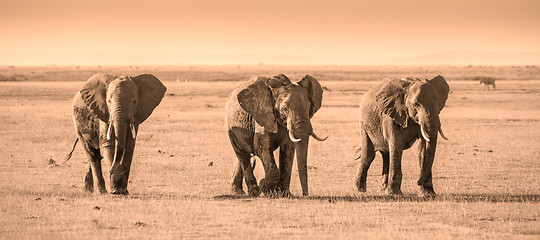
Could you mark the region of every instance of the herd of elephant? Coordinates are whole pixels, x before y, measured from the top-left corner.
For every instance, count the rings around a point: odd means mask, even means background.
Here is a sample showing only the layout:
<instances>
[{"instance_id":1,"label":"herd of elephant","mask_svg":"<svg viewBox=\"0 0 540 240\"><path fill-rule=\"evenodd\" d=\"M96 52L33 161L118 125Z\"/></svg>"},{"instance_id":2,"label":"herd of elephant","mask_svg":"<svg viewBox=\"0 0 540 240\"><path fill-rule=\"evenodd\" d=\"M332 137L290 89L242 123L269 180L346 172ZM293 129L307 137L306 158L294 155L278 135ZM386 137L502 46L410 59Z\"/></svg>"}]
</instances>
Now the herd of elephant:
<instances>
[{"instance_id":1,"label":"herd of elephant","mask_svg":"<svg viewBox=\"0 0 540 240\"><path fill-rule=\"evenodd\" d=\"M266 195L291 196L289 191L293 161L296 154L299 177L303 195L308 195L307 153L310 136L319 141L327 140L316 135L310 120L322 105L323 90L319 82L314 77L307 75L294 84L284 74L271 77L258 77L235 88L228 96L225 107L226 125L230 142L238 160L235 166L231 186L232 194L245 194L243 187L244 180L250 196ZM354 180L358 191L365 192L367 172L378 150L382 155L383 163L381 187L388 195L401 195L402 172L401 167L402 152L419 140L418 153L420 172L418 183L420 196L435 196L432 181L432 167L439 133L445 139L441 126L439 115L448 97L449 87L444 78L440 75L428 80L412 79L385 79L368 91L363 97L360 104L360 135L361 143L356 157L361 163ZM114 76L98 73L89 78L73 100L73 117L78 137L67 160L80 140L86 150L89 167L84 179L84 190L92 193L96 187L100 193L107 193L102 172L101 159L105 158L110 164L110 194L128 194L127 185L139 125L148 118L161 101L167 89L158 78L148 73L134 77L124 76ZM254 164L258 161L262 163L265 175L258 183L253 173ZM279 148L279 166L275 161L273 152Z\"/></svg>"}]
</instances>

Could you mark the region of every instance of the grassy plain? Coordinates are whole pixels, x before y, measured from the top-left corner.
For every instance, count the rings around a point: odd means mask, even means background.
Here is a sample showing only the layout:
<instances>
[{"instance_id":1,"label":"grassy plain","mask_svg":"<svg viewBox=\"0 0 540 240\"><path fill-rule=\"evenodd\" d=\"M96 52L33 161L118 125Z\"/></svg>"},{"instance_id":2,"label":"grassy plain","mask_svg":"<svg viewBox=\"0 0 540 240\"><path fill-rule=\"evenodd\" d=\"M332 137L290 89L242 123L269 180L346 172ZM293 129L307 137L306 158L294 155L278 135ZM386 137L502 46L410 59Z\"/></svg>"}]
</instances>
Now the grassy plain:
<instances>
[{"instance_id":1,"label":"grassy plain","mask_svg":"<svg viewBox=\"0 0 540 240\"><path fill-rule=\"evenodd\" d=\"M364 237L370 239L462 239L466 238L537 239L540 235L540 68L536 67L454 67L450 66L414 67L260 67L199 67L171 70L165 67L148 69L134 67L100 68L12 68L0 67L2 76L18 76L12 81L0 82L0 238L156 238L160 239L193 238L351 238ZM310 197L277 198L233 197L227 194L235 158L224 127L224 104L226 96L238 83L258 74L271 75L282 72L297 80L305 73L313 74L329 90L324 93L323 106L312 120L318 135L330 137L326 142L311 141L308 162ZM416 197L418 169L414 147L403 155L403 197L386 197L378 189L382 160L378 154L369 172L367 193L358 193L351 182L359 163L351 159L358 144L358 105L363 93L380 79L387 76L415 76L426 78L437 74L447 77L452 90L446 107L440 116L448 141L440 140L434 166L434 185L439 197L429 200ZM130 196L94 195L82 193L82 181L87 165L83 148L78 145L72 159L64 165L62 160L76 138L71 117L71 99L89 76L96 71L132 74L150 72L165 81L168 91L161 104L141 127L137 142L129 186ZM497 77L497 91L487 92L474 80L475 76ZM297 196L302 194L295 167L290 190ZM255 173L259 180L263 173L260 164ZM32 78L32 74L46 77Z\"/></svg>"}]
</instances>

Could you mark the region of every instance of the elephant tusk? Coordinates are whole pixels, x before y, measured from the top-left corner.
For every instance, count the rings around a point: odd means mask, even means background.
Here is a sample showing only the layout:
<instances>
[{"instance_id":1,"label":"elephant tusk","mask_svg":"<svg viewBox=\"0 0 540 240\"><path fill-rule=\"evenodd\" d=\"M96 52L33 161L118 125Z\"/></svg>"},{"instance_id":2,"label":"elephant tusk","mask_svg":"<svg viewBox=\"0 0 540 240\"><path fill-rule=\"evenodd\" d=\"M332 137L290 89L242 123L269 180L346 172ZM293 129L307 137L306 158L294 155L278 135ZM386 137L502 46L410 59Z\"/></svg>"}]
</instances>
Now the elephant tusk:
<instances>
[{"instance_id":1,"label":"elephant tusk","mask_svg":"<svg viewBox=\"0 0 540 240\"><path fill-rule=\"evenodd\" d=\"M442 130L442 127L439 127L439 132L441 136L443 139L448 140L448 139L444 134Z\"/></svg>"},{"instance_id":2,"label":"elephant tusk","mask_svg":"<svg viewBox=\"0 0 540 240\"><path fill-rule=\"evenodd\" d=\"M292 142L296 142L294 143L301 141L301 139L296 139L293 134L292 131L289 131L289 136Z\"/></svg>"},{"instance_id":3,"label":"elephant tusk","mask_svg":"<svg viewBox=\"0 0 540 240\"><path fill-rule=\"evenodd\" d=\"M257 160L261 161L261 160L258 156L253 154L253 153L250 154L250 158L251 166L252 170L255 169L256 164Z\"/></svg>"},{"instance_id":4,"label":"elephant tusk","mask_svg":"<svg viewBox=\"0 0 540 240\"><path fill-rule=\"evenodd\" d=\"M314 131L312 131L311 134L311 136L315 139L319 141L324 141L328 139L328 136L327 136L323 138L320 137L316 135Z\"/></svg>"},{"instance_id":5,"label":"elephant tusk","mask_svg":"<svg viewBox=\"0 0 540 240\"><path fill-rule=\"evenodd\" d=\"M421 132L424 139L428 142L430 141L429 136L425 131L423 125L424 124L420 124L421 128Z\"/></svg>"},{"instance_id":6,"label":"elephant tusk","mask_svg":"<svg viewBox=\"0 0 540 240\"><path fill-rule=\"evenodd\" d=\"M136 131L134 123L130 123L130 127L133 138L134 139L136 139L137 134Z\"/></svg>"},{"instance_id":7,"label":"elephant tusk","mask_svg":"<svg viewBox=\"0 0 540 240\"><path fill-rule=\"evenodd\" d=\"M112 130L113 125L112 127L112 122L113 121L109 122L109 124L107 132L107 140L110 140L110 138Z\"/></svg>"},{"instance_id":8,"label":"elephant tusk","mask_svg":"<svg viewBox=\"0 0 540 240\"><path fill-rule=\"evenodd\" d=\"M355 156L354 159L355 160L357 160L361 158L362 157L361 152L361 148L358 148L354 156Z\"/></svg>"}]
</instances>

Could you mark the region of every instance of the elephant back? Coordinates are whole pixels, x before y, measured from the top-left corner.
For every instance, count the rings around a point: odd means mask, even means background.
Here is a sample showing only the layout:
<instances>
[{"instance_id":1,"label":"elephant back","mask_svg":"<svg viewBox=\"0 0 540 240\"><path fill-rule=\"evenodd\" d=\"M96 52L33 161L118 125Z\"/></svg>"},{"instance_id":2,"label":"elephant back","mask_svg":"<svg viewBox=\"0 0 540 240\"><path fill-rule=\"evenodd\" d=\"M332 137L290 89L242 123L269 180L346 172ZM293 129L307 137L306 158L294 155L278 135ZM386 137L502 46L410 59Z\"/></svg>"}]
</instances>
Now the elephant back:
<instances>
[{"instance_id":1,"label":"elephant back","mask_svg":"<svg viewBox=\"0 0 540 240\"><path fill-rule=\"evenodd\" d=\"M85 103L79 91L74 98L72 103L73 109L72 115L74 122L76 131L83 139L93 147L97 149L99 148L99 120L92 111Z\"/></svg>"},{"instance_id":2,"label":"elephant back","mask_svg":"<svg viewBox=\"0 0 540 240\"><path fill-rule=\"evenodd\" d=\"M254 131L254 125L253 120L251 115L241 107L238 101L238 95L242 90L247 88L248 83L244 83L239 86L232 91L229 95L227 99L225 108L226 118L226 124L228 131L236 127L242 128L248 130L252 132Z\"/></svg>"}]
</instances>

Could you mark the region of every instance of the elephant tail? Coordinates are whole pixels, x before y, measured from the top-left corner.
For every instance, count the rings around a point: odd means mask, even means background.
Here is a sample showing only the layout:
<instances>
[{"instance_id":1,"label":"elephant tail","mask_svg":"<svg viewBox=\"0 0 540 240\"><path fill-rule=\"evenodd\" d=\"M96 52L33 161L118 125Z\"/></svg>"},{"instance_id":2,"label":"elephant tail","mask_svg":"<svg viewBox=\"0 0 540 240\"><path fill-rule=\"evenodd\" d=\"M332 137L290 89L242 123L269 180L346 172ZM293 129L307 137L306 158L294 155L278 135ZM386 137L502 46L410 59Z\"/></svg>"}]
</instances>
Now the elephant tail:
<instances>
[{"instance_id":1,"label":"elephant tail","mask_svg":"<svg viewBox=\"0 0 540 240\"><path fill-rule=\"evenodd\" d=\"M359 160L361 157L361 147L359 147L356 151L354 155L354 160Z\"/></svg>"},{"instance_id":2,"label":"elephant tail","mask_svg":"<svg viewBox=\"0 0 540 240\"><path fill-rule=\"evenodd\" d=\"M79 140L79 138L77 137L74 143L71 151L65 156L64 161L62 164L64 164L71 159L72 155L72 153L73 153L76 146Z\"/></svg>"}]
</instances>

